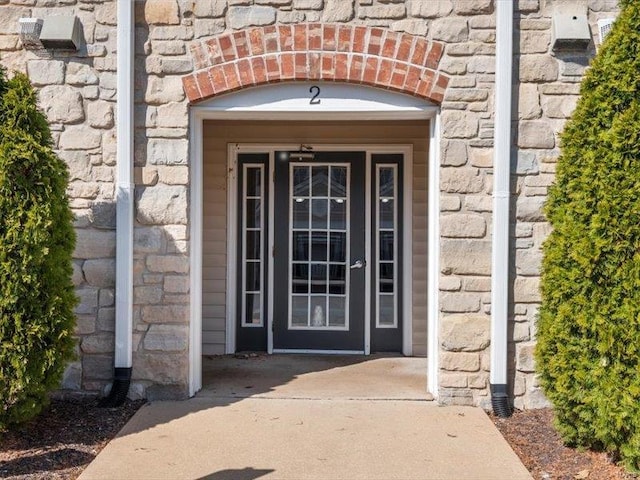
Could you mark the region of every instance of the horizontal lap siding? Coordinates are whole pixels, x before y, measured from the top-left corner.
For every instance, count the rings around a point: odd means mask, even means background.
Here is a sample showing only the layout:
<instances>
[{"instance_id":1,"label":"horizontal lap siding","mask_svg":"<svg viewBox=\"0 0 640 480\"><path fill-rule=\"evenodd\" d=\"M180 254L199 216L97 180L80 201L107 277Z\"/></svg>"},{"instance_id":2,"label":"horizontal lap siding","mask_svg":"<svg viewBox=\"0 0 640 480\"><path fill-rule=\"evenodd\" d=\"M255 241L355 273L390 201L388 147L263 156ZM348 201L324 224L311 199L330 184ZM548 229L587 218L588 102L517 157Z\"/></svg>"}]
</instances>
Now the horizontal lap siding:
<instances>
[{"instance_id":1,"label":"horizontal lap siding","mask_svg":"<svg viewBox=\"0 0 640 480\"><path fill-rule=\"evenodd\" d=\"M226 259L227 157L227 145L231 143L304 144L410 144L414 145L413 194L413 238L414 244L413 269L413 347L415 355L425 355L427 326L426 315L426 273L427 249L426 242L427 160L429 128L427 121L391 122L272 122L206 121L204 129L203 156L204 166L204 195L203 282L203 354L224 354L226 302Z\"/></svg>"}]
</instances>

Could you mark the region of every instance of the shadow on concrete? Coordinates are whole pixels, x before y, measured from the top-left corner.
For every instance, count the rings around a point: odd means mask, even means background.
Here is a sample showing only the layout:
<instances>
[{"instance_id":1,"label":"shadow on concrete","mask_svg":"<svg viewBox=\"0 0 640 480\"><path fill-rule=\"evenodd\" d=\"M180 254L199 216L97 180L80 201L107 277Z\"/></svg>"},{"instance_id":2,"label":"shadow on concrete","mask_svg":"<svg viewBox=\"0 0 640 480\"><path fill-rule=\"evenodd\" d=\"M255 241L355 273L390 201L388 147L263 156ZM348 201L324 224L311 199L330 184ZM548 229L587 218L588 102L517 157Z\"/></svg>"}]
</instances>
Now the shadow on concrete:
<instances>
[{"instance_id":1,"label":"shadow on concrete","mask_svg":"<svg viewBox=\"0 0 640 480\"><path fill-rule=\"evenodd\" d=\"M253 480L267 475L276 471L272 469L254 469L249 467L242 469L231 469L223 470L201 477L196 480Z\"/></svg>"}]
</instances>

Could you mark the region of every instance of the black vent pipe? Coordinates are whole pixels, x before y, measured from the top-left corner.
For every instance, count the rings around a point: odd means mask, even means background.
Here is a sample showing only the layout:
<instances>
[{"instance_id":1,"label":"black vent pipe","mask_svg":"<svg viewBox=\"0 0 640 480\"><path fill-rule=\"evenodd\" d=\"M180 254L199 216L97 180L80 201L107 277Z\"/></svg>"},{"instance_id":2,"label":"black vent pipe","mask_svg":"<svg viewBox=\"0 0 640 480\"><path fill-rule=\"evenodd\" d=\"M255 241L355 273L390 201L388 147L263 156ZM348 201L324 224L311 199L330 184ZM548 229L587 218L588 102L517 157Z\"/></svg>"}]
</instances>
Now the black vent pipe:
<instances>
[{"instance_id":1,"label":"black vent pipe","mask_svg":"<svg viewBox=\"0 0 640 480\"><path fill-rule=\"evenodd\" d=\"M114 381L110 392L108 396L104 398L99 402L99 406L105 408L120 407L124 402L126 400L130 385L132 372L132 368L117 368L116 366L114 373Z\"/></svg>"},{"instance_id":2,"label":"black vent pipe","mask_svg":"<svg viewBox=\"0 0 640 480\"><path fill-rule=\"evenodd\" d=\"M492 408L495 415L500 418L509 418L512 414L512 409L510 403L506 384L491 384L490 387Z\"/></svg>"}]
</instances>

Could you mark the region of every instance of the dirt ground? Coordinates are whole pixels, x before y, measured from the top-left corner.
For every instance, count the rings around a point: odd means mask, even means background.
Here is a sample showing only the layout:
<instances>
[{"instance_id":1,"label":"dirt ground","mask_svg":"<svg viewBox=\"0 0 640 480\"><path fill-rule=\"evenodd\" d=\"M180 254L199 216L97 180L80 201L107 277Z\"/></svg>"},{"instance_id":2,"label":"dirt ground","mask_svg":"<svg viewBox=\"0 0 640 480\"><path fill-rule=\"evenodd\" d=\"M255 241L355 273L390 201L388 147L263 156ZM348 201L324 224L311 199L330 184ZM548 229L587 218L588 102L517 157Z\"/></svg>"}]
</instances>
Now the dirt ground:
<instances>
[{"instance_id":1,"label":"dirt ground","mask_svg":"<svg viewBox=\"0 0 640 480\"><path fill-rule=\"evenodd\" d=\"M0 432L0 478L7 478L25 480L45 479L50 480L75 479L144 403L140 401L127 403L119 408L98 408L96 399L84 400L54 400L48 408L39 417L20 427Z\"/></svg>"},{"instance_id":2,"label":"dirt ground","mask_svg":"<svg viewBox=\"0 0 640 480\"><path fill-rule=\"evenodd\" d=\"M628 480L638 478L612 462L605 453L600 452L582 451L564 446L559 436L553 427L553 412L550 408L541 410L516 411L513 416L507 419L491 418L497 427L535 479L572 480L586 479L591 480Z\"/></svg>"},{"instance_id":3,"label":"dirt ground","mask_svg":"<svg viewBox=\"0 0 640 480\"><path fill-rule=\"evenodd\" d=\"M23 426L0 432L0 478L27 480L64 480L75 479L144 402L127 402L123 407L115 409L98 408L96 400L79 400L56 400L36 419ZM492 418L495 424L525 465L536 479L573 480L629 480L637 478L611 462L605 454L578 450L565 447L552 426L553 413L550 409L519 412L507 419Z\"/></svg>"}]
</instances>

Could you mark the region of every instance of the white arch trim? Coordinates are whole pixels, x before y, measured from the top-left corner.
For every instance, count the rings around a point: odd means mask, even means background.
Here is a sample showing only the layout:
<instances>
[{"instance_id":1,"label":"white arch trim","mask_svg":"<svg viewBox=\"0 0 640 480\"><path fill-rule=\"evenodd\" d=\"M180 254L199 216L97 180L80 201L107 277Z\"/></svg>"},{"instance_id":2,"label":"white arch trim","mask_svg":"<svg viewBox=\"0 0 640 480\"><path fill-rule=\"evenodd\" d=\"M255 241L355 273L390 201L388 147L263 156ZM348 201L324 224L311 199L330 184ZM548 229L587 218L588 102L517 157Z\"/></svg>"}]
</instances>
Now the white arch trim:
<instances>
[{"instance_id":1,"label":"white arch trim","mask_svg":"<svg viewBox=\"0 0 640 480\"><path fill-rule=\"evenodd\" d=\"M417 97L361 85L321 82L291 82L252 88L219 96L190 108L190 210L190 290L189 393L192 397L202 386L202 361L201 357L202 321L203 183L203 124L205 120L323 120L327 121L400 120L429 119L430 125L428 188L429 195L428 226L429 249L428 254L428 366L427 377L428 389L437 399L438 393L438 332L439 316L438 297L439 263L439 219L440 111L438 106ZM318 103L312 103L313 95L318 91L311 88L319 87Z\"/></svg>"}]
</instances>

